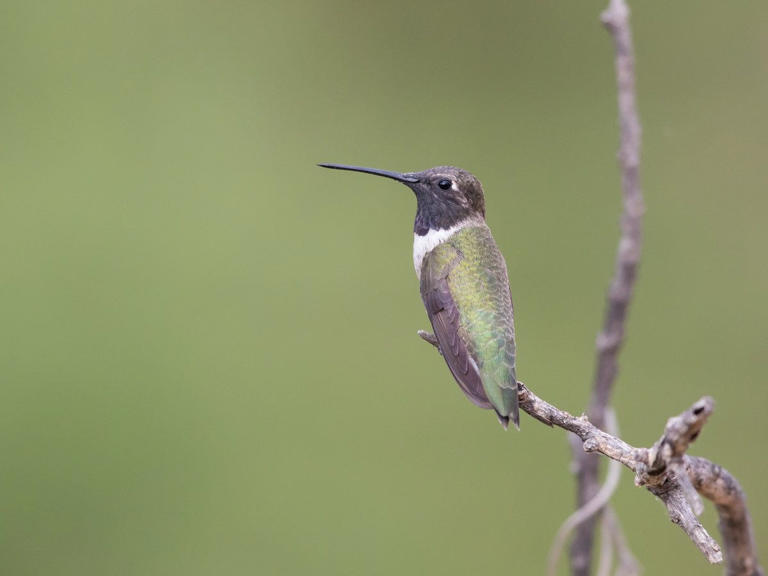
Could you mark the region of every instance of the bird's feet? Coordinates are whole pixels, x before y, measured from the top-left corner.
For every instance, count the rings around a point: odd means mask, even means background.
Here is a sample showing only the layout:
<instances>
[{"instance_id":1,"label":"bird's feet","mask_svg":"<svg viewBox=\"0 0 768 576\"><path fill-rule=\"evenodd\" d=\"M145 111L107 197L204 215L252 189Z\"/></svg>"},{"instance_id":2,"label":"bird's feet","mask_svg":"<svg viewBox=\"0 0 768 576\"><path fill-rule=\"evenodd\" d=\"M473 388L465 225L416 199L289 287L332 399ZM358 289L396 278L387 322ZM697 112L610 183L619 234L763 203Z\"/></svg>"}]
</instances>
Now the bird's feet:
<instances>
[{"instance_id":1,"label":"bird's feet","mask_svg":"<svg viewBox=\"0 0 768 576\"><path fill-rule=\"evenodd\" d=\"M423 340L431 344L438 349L438 350L442 356L442 351L440 348L437 338L431 333L427 332L423 330L419 330L417 333Z\"/></svg>"}]
</instances>

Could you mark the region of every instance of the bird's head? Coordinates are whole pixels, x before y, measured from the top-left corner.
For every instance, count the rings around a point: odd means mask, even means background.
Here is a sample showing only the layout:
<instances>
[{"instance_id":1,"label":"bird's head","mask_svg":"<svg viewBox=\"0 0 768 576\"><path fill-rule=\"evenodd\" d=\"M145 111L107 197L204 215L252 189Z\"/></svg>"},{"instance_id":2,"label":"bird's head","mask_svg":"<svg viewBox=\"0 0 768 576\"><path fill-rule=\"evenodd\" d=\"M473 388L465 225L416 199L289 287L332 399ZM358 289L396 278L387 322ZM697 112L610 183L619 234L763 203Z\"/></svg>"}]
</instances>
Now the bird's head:
<instances>
[{"instance_id":1,"label":"bird's head","mask_svg":"<svg viewBox=\"0 0 768 576\"><path fill-rule=\"evenodd\" d=\"M431 230L448 229L468 219L485 217L485 206L483 190L481 184L471 173L453 166L439 166L419 172L402 173L363 167L335 164L320 164L321 167L359 172L381 176L396 180L411 188L417 198L417 213L413 231L419 235L425 235Z\"/></svg>"}]
</instances>

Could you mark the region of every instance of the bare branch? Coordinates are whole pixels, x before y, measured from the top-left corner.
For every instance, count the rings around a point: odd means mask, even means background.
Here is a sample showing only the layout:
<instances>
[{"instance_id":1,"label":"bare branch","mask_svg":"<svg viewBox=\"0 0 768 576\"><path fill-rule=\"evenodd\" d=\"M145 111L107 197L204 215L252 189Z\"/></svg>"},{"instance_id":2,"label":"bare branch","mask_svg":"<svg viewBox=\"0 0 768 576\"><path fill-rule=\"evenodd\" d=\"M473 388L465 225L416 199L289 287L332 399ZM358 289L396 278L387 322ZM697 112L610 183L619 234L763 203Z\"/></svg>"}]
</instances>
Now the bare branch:
<instances>
[{"instance_id":1,"label":"bare branch","mask_svg":"<svg viewBox=\"0 0 768 576\"><path fill-rule=\"evenodd\" d=\"M723 555L719 546L697 519L703 508L699 494L714 501L718 511L727 559L727 576L765 576L756 556L750 520L743 492L737 481L725 470L707 460L688 456L686 452L701 430L714 406L712 398L704 397L686 411L668 421L662 436L650 449L633 447L615 435L604 432L612 391L618 371L618 354L624 341L626 317L632 297L642 245L642 220L644 205L639 179L641 132L636 106L634 56L628 6L624 0L611 0L600 18L614 39L620 133L619 159L623 196L621 231L614 273L608 294L602 329L598 336L594 384L588 410L589 416L574 417L539 398L519 382L520 407L539 421L570 431L582 441L583 452L574 452L574 464L578 483L577 496L579 508L564 524L558 534L550 561L550 574L554 569L559 550L569 530L575 526L577 530L571 549L571 565L574 576L588 576L591 570L594 529L600 510L606 508L612 490L607 489L615 480L612 474L601 491L598 482L598 459L591 453L599 453L630 468L635 474L635 484L645 487L665 504L670 519L682 529L711 563L723 562ZM610 574L615 546L618 555L617 575L638 574L639 568L627 546L613 510L608 507L603 519L603 542L600 566L600 575Z\"/></svg>"},{"instance_id":2,"label":"bare branch","mask_svg":"<svg viewBox=\"0 0 768 576\"><path fill-rule=\"evenodd\" d=\"M615 45L615 65L617 78L620 133L619 159L623 194L623 212L621 220L621 233L613 278L608 294L602 330L597 338L597 356L593 389L588 412L597 427L604 427L605 411L610 403L611 392L618 372L617 356L624 340L626 316L633 292L642 244L642 218L644 206L639 180L641 130L637 112L635 93L634 52L629 17L629 9L624 0L612 0L601 16L601 21L611 34ZM595 522L594 518L578 526L571 549L571 564L574 576L588 576L590 572ZM577 503L580 508L592 498L598 488L598 460L582 452L574 455L577 472Z\"/></svg>"},{"instance_id":3,"label":"bare branch","mask_svg":"<svg viewBox=\"0 0 768 576\"><path fill-rule=\"evenodd\" d=\"M600 453L623 464L635 473L635 484L645 487L665 504L670 519L684 531L712 564L722 562L723 556L719 546L701 524L687 495L687 485L691 484L700 493L716 502L729 561L728 576L745 575L762 576L753 545L749 518L741 489L730 474L706 460L687 456L685 452L696 438L714 407L713 399L705 396L683 413L668 420L663 435L651 448L636 448L620 439L597 428L586 416L576 417L544 401L519 382L520 408L538 420L570 431L581 439L585 451ZM731 562L738 566L742 571L730 571Z\"/></svg>"},{"instance_id":4,"label":"bare branch","mask_svg":"<svg viewBox=\"0 0 768 576\"><path fill-rule=\"evenodd\" d=\"M619 117L621 138L619 156L621 171L623 198L623 212L621 220L621 235L616 260L614 275L608 294L602 332L597 337L597 356L593 395L590 411L592 419L599 414L600 420L595 423L602 426L605 408L609 405L611 390L618 371L617 356L623 342L627 312L632 296L642 244L642 217L645 209L639 182L640 144L641 131L635 103L634 56L629 19L629 10L624 0L611 0L609 7L602 15L602 21L612 34L615 42Z\"/></svg>"},{"instance_id":5,"label":"bare branch","mask_svg":"<svg viewBox=\"0 0 768 576\"><path fill-rule=\"evenodd\" d=\"M700 494L714 503L719 514L719 526L726 554L726 576L764 576L764 570L759 566L745 495L737 480L726 470L706 459L692 456L684 456L686 472L693 486Z\"/></svg>"}]
</instances>

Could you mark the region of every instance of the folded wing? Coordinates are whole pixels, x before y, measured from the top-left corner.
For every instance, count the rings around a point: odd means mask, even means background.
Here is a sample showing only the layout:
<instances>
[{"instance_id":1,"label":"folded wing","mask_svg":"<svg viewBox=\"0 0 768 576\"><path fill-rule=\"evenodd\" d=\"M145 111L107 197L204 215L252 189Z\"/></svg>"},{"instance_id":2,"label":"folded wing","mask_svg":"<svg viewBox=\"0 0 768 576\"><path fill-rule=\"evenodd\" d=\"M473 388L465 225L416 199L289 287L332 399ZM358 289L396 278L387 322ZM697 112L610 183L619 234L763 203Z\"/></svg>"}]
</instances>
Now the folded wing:
<instances>
[{"instance_id":1,"label":"folded wing","mask_svg":"<svg viewBox=\"0 0 768 576\"><path fill-rule=\"evenodd\" d=\"M441 245L440 257L435 257L435 252L428 254L423 261L421 273L421 288L422 298L442 353L454 377L464 393L473 403L482 408L488 409L493 408L484 390L477 364L460 333L459 312L450 291L448 279L451 269L461 261L462 254L453 247Z\"/></svg>"}]
</instances>

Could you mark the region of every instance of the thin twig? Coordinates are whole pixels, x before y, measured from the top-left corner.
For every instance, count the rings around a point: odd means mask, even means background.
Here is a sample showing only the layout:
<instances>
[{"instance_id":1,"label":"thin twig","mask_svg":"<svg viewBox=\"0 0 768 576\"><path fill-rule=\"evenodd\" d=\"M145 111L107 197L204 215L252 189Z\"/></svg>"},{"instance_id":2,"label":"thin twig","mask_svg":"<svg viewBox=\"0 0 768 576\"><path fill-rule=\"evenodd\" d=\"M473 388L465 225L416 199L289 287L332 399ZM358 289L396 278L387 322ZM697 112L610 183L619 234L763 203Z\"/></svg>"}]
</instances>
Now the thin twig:
<instances>
[{"instance_id":1,"label":"thin twig","mask_svg":"<svg viewBox=\"0 0 768 576\"><path fill-rule=\"evenodd\" d=\"M603 24L611 31L615 43L619 117L621 138L619 154L623 196L623 212L621 220L621 236L619 244L614 275L609 291L602 333L597 336L597 357L591 414L592 419L599 411L602 425L605 408L609 405L611 391L618 370L617 356L623 342L627 312L632 296L642 244L642 217L645 209L639 182L640 144L641 132L635 101L634 57L629 19L629 9L623 0L611 0L610 6L602 15Z\"/></svg>"},{"instance_id":2,"label":"thin twig","mask_svg":"<svg viewBox=\"0 0 768 576\"><path fill-rule=\"evenodd\" d=\"M709 397L704 397L678 416L670 418L660 439L650 448L635 448L621 439L598 428L585 416L576 417L544 401L519 382L519 400L521 409L539 421L570 431L581 439L585 451L602 454L625 465L635 473L635 484L645 487L665 504L670 519L682 529L711 563L722 562L723 556L719 546L698 520L683 486L689 481L700 494L716 502L727 553L729 558L727 576L762 576L752 541L749 517L742 491L730 474L705 459L689 457L685 453L698 434L714 408L714 401ZM747 568L748 572L730 571L731 565Z\"/></svg>"},{"instance_id":3,"label":"thin twig","mask_svg":"<svg viewBox=\"0 0 768 576\"><path fill-rule=\"evenodd\" d=\"M556 575L556 568L563 548L570 534L580 525L597 514L609 502L619 483L621 468L620 462L616 460L611 460L605 482L595 496L588 502L569 516L561 525L557 533L549 555L548 570L548 576Z\"/></svg>"},{"instance_id":4,"label":"thin twig","mask_svg":"<svg viewBox=\"0 0 768 576\"><path fill-rule=\"evenodd\" d=\"M642 572L639 563L630 550L616 514L611 506L607 506L603 516L603 537L610 536L612 542L615 547L617 554L617 563L615 576L637 576Z\"/></svg>"},{"instance_id":5,"label":"thin twig","mask_svg":"<svg viewBox=\"0 0 768 576\"><path fill-rule=\"evenodd\" d=\"M597 514L610 500L619 484L621 465L618 461L611 460L605 482L600 489L591 500L571 514L561 525L556 535L550 550L548 566L548 576L554 576L559 559L566 542L571 533L580 525ZM606 427L609 433L615 436L619 434L615 414L609 407L606 412Z\"/></svg>"},{"instance_id":6,"label":"thin twig","mask_svg":"<svg viewBox=\"0 0 768 576\"><path fill-rule=\"evenodd\" d=\"M641 130L637 112L635 92L634 52L629 21L629 9L624 0L612 0L601 16L602 22L612 35L615 46L615 65L617 78L620 139L619 159L623 194L623 212L621 220L621 233L614 274L608 294L602 330L597 338L597 356L593 390L588 413L597 427L604 427L605 411L610 403L611 392L618 372L617 356L624 340L626 316L632 296L642 244L642 218L644 207L639 177ZM590 572L595 522L594 517L579 525L571 547L571 559L572 571L575 576L588 576ZM598 460L583 453L576 453L574 457L577 474L577 501L579 508L592 498L598 488Z\"/></svg>"},{"instance_id":7,"label":"thin twig","mask_svg":"<svg viewBox=\"0 0 768 576\"><path fill-rule=\"evenodd\" d=\"M613 564L613 557L614 549L612 536L608 527L608 517L605 513L601 519L601 539L599 559L598 563L597 576L610 576L611 568Z\"/></svg>"}]
</instances>

